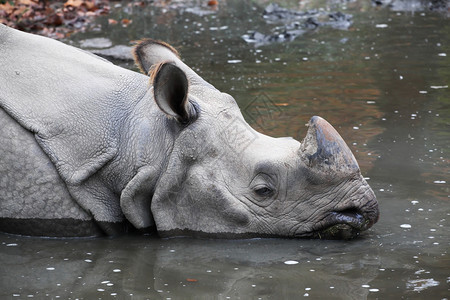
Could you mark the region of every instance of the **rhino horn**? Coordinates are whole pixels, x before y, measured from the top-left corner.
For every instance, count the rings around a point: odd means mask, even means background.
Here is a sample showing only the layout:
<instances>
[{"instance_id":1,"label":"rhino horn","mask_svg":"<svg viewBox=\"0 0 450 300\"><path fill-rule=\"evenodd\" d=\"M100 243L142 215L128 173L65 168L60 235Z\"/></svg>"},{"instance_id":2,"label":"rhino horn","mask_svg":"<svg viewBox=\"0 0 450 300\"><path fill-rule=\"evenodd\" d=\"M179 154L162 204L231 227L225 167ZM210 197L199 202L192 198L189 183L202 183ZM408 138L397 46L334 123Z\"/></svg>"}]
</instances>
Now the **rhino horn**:
<instances>
[{"instance_id":1,"label":"rhino horn","mask_svg":"<svg viewBox=\"0 0 450 300\"><path fill-rule=\"evenodd\" d=\"M325 179L331 179L337 176L343 176L357 173L360 170L358 164L354 156L349 148L337 131L324 119L317 116L312 117L307 125L309 128L306 136L301 144L300 151L300 155L307 166L308 166Z\"/></svg>"}]
</instances>

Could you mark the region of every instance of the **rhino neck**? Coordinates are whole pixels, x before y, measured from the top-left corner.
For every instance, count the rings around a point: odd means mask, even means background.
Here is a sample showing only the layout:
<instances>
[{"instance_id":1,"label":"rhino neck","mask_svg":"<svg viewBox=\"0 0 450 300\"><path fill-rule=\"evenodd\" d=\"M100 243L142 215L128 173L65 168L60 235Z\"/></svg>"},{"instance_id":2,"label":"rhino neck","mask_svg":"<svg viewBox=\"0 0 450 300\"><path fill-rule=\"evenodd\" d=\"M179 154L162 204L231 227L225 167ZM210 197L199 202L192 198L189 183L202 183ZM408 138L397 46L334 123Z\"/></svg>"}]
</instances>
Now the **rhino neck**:
<instances>
[{"instance_id":1,"label":"rhino neck","mask_svg":"<svg viewBox=\"0 0 450 300\"><path fill-rule=\"evenodd\" d=\"M175 142L182 129L175 119L168 118L157 106L153 100L152 95L153 89L149 89L146 94L133 108L122 129L123 133L120 140L120 149L119 154L109 166L109 170L105 169L106 176L111 176L110 186L115 189L115 194L120 196L120 207L125 218L136 228L145 232L154 231L155 225L151 209L152 199L160 179L166 171L172 156Z\"/></svg>"},{"instance_id":2,"label":"rhino neck","mask_svg":"<svg viewBox=\"0 0 450 300\"><path fill-rule=\"evenodd\" d=\"M129 182L138 174L141 169L150 168L154 170L152 172L157 180L167 167L168 159L173 149L175 140L180 131L180 127L176 124L175 120L170 119L158 108L153 99L153 90L151 87L142 97L127 107L128 113L123 122L118 129L119 141L119 149L118 154L110 164L105 168L104 172L111 175L108 182L111 187L119 195ZM152 179L149 182L153 189L156 181ZM144 86L148 86L148 77L144 76L145 81Z\"/></svg>"}]
</instances>

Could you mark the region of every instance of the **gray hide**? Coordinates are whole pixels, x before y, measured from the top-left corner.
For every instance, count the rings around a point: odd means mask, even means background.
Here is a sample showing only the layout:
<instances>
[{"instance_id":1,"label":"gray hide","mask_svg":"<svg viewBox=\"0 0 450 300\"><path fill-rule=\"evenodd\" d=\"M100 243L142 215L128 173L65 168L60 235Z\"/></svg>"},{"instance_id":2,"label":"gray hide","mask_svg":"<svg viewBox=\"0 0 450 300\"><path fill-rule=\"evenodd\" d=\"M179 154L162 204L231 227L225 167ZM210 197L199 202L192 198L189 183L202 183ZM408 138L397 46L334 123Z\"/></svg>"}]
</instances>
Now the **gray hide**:
<instances>
[{"instance_id":1,"label":"gray hide","mask_svg":"<svg viewBox=\"0 0 450 300\"><path fill-rule=\"evenodd\" d=\"M2 84L0 90L0 107L19 123L24 128L34 135L35 141L29 140L28 148L37 142L54 165L70 193L78 205L98 222L119 223L125 220L119 202L120 193L138 170L148 165L144 152L151 151L153 146L147 145L139 152L125 154L130 139L140 140L150 138L141 132L132 132L130 126L142 121L142 126L151 126L135 114L135 119L128 117L136 111L148 110L150 118L157 106L142 100L148 91L148 77L116 66L86 52L53 40L20 32L0 24L0 76ZM162 122L161 126L165 128L164 119L159 120L155 118L151 123ZM14 159L20 162L23 158L19 152ZM2 206L2 217L16 217L16 215L3 215L4 210ZM55 218L67 218L64 214ZM12 199L17 203L21 199ZM155 168L161 167L156 163Z\"/></svg>"},{"instance_id":2,"label":"gray hide","mask_svg":"<svg viewBox=\"0 0 450 300\"><path fill-rule=\"evenodd\" d=\"M333 127L321 117L313 117L309 123L308 133L302 143L289 138L273 138L256 132L245 121L234 99L206 82L180 60L177 52L166 43L144 39L134 50L135 60L145 75L123 69L93 55L53 40L25 33L0 25L0 140L0 230L16 233L59 236L113 234L132 228L147 231L157 230L161 236L187 235L221 237L277 236L294 237L351 238L372 226L378 220L378 207L374 193L363 178L353 154Z\"/></svg>"}]
</instances>

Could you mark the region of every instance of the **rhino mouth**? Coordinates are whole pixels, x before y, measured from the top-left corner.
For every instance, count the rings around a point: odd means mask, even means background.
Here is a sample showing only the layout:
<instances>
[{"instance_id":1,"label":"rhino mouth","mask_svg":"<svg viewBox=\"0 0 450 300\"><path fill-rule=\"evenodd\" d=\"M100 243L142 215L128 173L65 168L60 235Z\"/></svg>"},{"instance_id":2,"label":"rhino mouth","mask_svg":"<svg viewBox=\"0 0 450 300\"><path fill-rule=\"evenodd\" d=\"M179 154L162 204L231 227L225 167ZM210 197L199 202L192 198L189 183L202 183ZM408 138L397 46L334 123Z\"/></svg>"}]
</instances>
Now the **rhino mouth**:
<instances>
[{"instance_id":1,"label":"rhino mouth","mask_svg":"<svg viewBox=\"0 0 450 300\"><path fill-rule=\"evenodd\" d=\"M345 239L343 240L353 239L359 236L361 232L367 229L371 226L369 219L365 218L359 211L352 209L347 209L349 210L331 212L327 220L326 224L317 230L313 234L313 238L324 239Z\"/></svg>"}]
</instances>

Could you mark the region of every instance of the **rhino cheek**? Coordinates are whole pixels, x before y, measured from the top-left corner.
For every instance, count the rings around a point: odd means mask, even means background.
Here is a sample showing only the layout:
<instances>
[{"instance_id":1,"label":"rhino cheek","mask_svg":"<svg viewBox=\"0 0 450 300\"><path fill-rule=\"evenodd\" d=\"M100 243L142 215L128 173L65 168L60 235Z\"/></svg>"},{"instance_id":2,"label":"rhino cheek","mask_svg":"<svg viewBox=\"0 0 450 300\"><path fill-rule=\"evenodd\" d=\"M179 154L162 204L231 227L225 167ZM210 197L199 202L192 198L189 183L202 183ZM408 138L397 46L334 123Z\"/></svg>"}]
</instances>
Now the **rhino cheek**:
<instances>
[{"instance_id":1,"label":"rhino cheek","mask_svg":"<svg viewBox=\"0 0 450 300\"><path fill-rule=\"evenodd\" d=\"M215 182L210 182L205 188L199 192L197 187L193 185L194 189L189 193L193 200L190 209L195 217L195 221L199 226L196 230L213 233L248 233L250 224L251 224L252 215L248 208L244 205L224 186ZM215 224L214 230L210 225Z\"/></svg>"},{"instance_id":2,"label":"rhino cheek","mask_svg":"<svg viewBox=\"0 0 450 300\"><path fill-rule=\"evenodd\" d=\"M247 210L240 204L231 204L230 207L223 211L224 216L228 221L230 224L234 224L237 227L242 229L240 230L245 230L245 228L248 228L251 219L251 215L248 210Z\"/></svg>"},{"instance_id":3,"label":"rhino cheek","mask_svg":"<svg viewBox=\"0 0 450 300\"><path fill-rule=\"evenodd\" d=\"M226 234L247 233L251 218L251 214L245 205L241 203L229 192L227 188L212 180L212 176L205 176L200 173L198 173L198 168L195 173L192 172L184 178L184 182L174 186L169 185L167 189L157 191L152 206L152 212L155 218L157 230L165 236L180 235L213 234L220 236L221 233Z\"/></svg>"}]
</instances>

